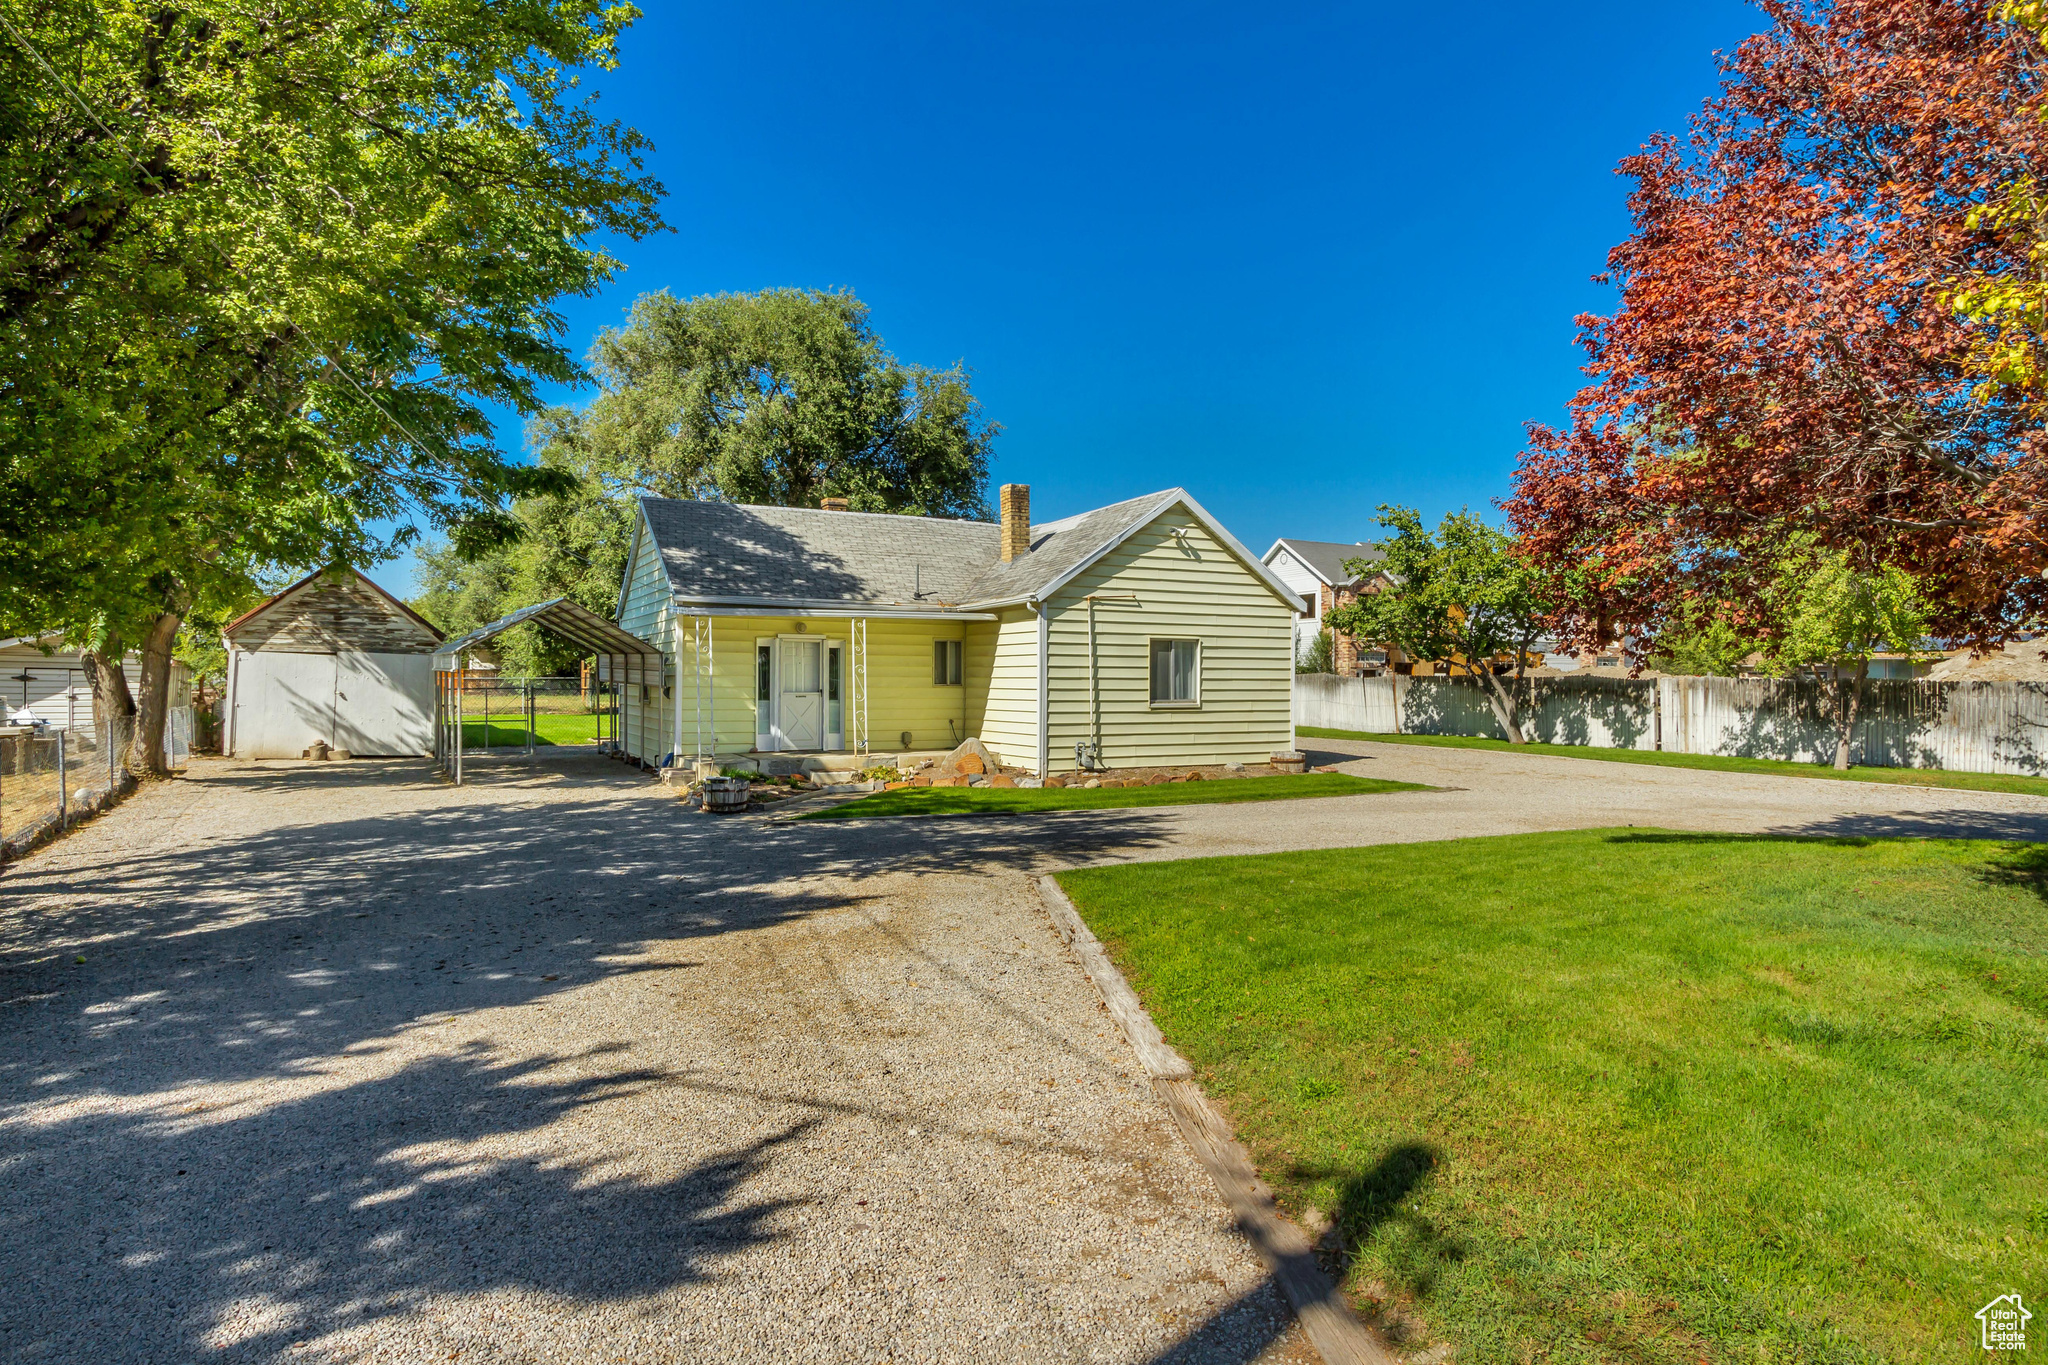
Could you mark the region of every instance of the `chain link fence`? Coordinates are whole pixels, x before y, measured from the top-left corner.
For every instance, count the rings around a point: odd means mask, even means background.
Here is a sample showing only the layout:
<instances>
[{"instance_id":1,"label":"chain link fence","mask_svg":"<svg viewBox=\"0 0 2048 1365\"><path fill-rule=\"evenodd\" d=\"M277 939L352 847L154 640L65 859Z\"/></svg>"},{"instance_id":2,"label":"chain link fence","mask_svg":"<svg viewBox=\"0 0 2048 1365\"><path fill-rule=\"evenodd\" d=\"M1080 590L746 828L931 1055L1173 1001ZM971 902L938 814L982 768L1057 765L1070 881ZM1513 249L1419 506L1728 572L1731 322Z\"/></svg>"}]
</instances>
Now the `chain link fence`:
<instances>
[{"instance_id":1,"label":"chain link fence","mask_svg":"<svg viewBox=\"0 0 2048 1365\"><path fill-rule=\"evenodd\" d=\"M436 674L436 754L441 766L459 781L459 757L526 754L563 746L585 746L616 737L616 685L574 677L504 678L470 672L444 671Z\"/></svg>"},{"instance_id":2,"label":"chain link fence","mask_svg":"<svg viewBox=\"0 0 2048 1365\"><path fill-rule=\"evenodd\" d=\"M132 716L87 725L0 731L0 848L21 850L102 808L126 782L123 761L133 736ZM174 708L167 717L164 748L167 761L174 770L184 768L190 757L194 722L190 708Z\"/></svg>"}]
</instances>

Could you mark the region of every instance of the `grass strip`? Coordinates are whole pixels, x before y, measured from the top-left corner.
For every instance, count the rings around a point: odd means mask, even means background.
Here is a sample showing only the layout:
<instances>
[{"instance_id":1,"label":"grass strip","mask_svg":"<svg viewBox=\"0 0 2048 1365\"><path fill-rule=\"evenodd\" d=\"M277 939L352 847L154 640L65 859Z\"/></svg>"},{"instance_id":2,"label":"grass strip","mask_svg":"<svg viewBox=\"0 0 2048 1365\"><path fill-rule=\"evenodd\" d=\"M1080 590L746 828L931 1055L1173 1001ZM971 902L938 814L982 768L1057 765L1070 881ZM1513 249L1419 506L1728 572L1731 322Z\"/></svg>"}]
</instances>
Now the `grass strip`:
<instances>
[{"instance_id":1,"label":"grass strip","mask_svg":"<svg viewBox=\"0 0 2048 1365\"><path fill-rule=\"evenodd\" d=\"M1435 747L1491 750L1643 765L2039 795L2048 795L2048 778L1922 769L1859 767L1840 772L1826 765L1776 760L1538 743L1515 745L1500 739L1458 736L1376 734L1315 727L1298 727L1297 736Z\"/></svg>"},{"instance_id":2,"label":"grass strip","mask_svg":"<svg viewBox=\"0 0 2048 1365\"><path fill-rule=\"evenodd\" d=\"M1319 773L1278 775L1125 788L996 788L908 787L879 793L796 817L800 819L828 819L1029 813L1049 811L1174 806L1376 794L1431 789L1418 784Z\"/></svg>"},{"instance_id":3,"label":"grass strip","mask_svg":"<svg viewBox=\"0 0 2048 1365\"><path fill-rule=\"evenodd\" d=\"M563 745L592 743L597 737L597 717L587 714L543 714L535 717L535 741L537 745ZM490 748L523 747L527 738L523 720L500 721L494 717L488 724ZM483 748L487 724L482 719L465 719L463 727L465 747Z\"/></svg>"},{"instance_id":4,"label":"grass strip","mask_svg":"<svg viewBox=\"0 0 2048 1365\"><path fill-rule=\"evenodd\" d=\"M1061 873L1060 881L1211 1095L1223 1104L1286 1207L1332 1214L1351 1256L1344 1281L1356 1300L1472 1361L1926 1362L1977 1355L1975 1310L1999 1295L2048 1277L2048 848L1961 841L1802 840L1626 829L1115 866Z\"/></svg>"}]
</instances>

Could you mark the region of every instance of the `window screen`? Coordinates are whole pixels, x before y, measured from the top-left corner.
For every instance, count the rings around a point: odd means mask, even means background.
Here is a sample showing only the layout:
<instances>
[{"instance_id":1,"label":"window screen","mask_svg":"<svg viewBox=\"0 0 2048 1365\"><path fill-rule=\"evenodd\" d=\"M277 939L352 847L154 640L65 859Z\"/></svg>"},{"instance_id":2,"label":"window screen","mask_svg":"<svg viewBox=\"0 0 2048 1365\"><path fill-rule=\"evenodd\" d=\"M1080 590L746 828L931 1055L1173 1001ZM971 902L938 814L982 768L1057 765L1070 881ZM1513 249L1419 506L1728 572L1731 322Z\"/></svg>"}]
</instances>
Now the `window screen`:
<instances>
[{"instance_id":1,"label":"window screen","mask_svg":"<svg viewBox=\"0 0 2048 1365\"><path fill-rule=\"evenodd\" d=\"M935 685L960 685L962 681L962 641L934 641L934 669L933 680Z\"/></svg>"},{"instance_id":2,"label":"window screen","mask_svg":"<svg viewBox=\"0 0 2048 1365\"><path fill-rule=\"evenodd\" d=\"M1154 640L1151 644L1151 700L1155 703L1195 703L1198 699L1198 642L1193 640Z\"/></svg>"}]
</instances>

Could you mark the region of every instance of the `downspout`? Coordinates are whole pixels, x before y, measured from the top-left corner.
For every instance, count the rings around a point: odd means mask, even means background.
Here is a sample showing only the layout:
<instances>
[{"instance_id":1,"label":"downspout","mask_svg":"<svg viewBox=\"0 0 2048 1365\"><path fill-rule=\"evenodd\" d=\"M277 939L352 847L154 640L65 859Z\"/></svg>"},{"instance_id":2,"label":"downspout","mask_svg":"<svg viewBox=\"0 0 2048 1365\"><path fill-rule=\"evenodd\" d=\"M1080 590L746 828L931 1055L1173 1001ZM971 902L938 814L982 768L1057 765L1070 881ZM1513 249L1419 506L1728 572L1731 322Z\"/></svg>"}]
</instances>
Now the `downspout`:
<instances>
[{"instance_id":1,"label":"downspout","mask_svg":"<svg viewBox=\"0 0 2048 1365\"><path fill-rule=\"evenodd\" d=\"M1049 775L1049 619L1046 603L1036 600L1030 604L1038 617L1038 736L1036 774L1042 779Z\"/></svg>"}]
</instances>

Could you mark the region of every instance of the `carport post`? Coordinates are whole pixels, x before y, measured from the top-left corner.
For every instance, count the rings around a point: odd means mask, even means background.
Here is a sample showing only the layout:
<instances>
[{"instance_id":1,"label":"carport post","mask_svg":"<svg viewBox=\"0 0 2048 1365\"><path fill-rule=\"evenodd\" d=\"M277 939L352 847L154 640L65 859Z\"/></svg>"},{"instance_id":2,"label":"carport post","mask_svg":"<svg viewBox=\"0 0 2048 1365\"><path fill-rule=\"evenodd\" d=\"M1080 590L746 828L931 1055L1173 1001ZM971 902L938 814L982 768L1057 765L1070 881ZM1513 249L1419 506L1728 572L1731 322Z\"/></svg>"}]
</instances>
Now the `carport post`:
<instances>
[{"instance_id":1,"label":"carport post","mask_svg":"<svg viewBox=\"0 0 2048 1365\"><path fill-rule=\"evenodd\" d=\"M465 730L463 706L464 683L467 678L459 672L454 680L455 686L454 726L455 734L453 778L456 785L462 785L463 757L465 745Z\"/></svg>"},{"instance_id":2,"label":"carport post","mask_svg":"<svg viewBox=\"0 0 2048 1365\"><path fill-rule=\"evenodd\" d=\"M530 678L525 683L526 755L532 757L535 748L534 725L534 704L533 682Z\"/></svg>"},{"instance_id":3,"label":"carport post","mask_svg":"<svg viewBox=\"0 0 2048 1365\"><path fill-rule=\"evenodd\" d=\"M68 829L69 815L66 762L66 730L59 729L56 735L60 829Z\"/></svg>"}]
</instances>

